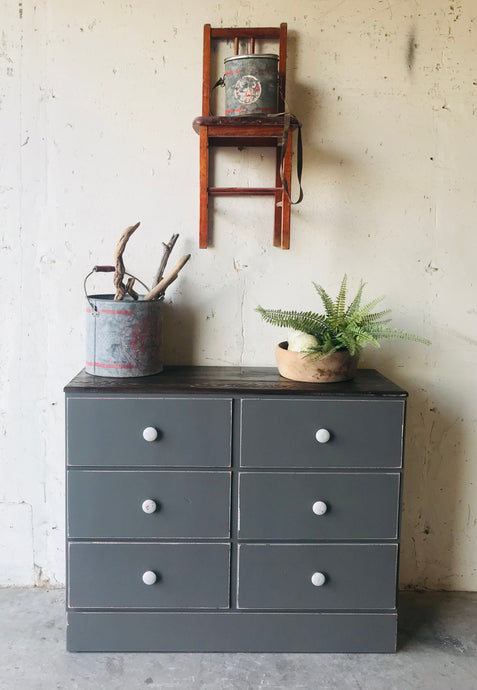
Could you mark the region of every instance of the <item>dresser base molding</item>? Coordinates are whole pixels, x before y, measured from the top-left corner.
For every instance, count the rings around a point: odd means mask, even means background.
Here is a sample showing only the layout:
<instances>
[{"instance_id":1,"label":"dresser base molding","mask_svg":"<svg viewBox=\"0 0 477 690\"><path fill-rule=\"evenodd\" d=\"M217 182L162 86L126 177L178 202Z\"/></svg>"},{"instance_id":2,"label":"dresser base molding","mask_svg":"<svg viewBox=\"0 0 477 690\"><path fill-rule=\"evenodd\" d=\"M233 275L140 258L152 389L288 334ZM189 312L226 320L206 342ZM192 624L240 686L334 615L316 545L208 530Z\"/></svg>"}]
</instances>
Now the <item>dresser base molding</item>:
<instances>
[{"instance_id":1,"label":"dresser base molding","mask_svg":"<svg viewBox=\"0 0 477 690\"><path fill-rule=\"evenodd\" d=\"M77 612L69 611L67 615L67 649L73 652L266 652L291 653L391 653L396 652L397 613L269 613L235 612L220 613L212 612Z\"/></svg>"}]
</instances>

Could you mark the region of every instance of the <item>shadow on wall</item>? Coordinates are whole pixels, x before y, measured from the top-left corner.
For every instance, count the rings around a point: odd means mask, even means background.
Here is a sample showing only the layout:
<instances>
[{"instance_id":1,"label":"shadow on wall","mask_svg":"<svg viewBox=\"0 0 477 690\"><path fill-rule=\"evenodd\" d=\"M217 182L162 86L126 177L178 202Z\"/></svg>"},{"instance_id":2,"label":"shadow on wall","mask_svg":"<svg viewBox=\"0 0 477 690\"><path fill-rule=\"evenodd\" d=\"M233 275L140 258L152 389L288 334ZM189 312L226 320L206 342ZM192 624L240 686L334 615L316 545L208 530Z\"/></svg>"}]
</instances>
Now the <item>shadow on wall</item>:
<instances>
[{"instance_id":1,"label":"shadow on wall","mask_svg":"<svg viewBox=\"0 0 477 690\"><path fill-rule=\"evenodd\" d=\"M329 174L333 171L346 170L346 175L353 175L354 169L354 164L347 152L337 149L331 149L328 144L323 146L323 137L327 137L327 128L322 115L330 105L330 101L334 98L340 100L340 96L331 92L322 92L311 86L311 83L300 82L294 81L294 75L299 72L297 64L297 41L300 41L295 32L288 32L287 80L286 109L291 111L302 124L302 130L304 153L304 170L307 178L312 179L325 171ZM302 74L304 67L299 67ZM315 69L319 69L318 64Z\"/></svg>"},{"instance_id":2,"label":"shadow on wall","mask_svg":"<svg viewBox=\"0 0 477 690\"><path fill-rule=\"evenodd\" d=\"M186 362L189 363L196 361L197 355L193 344L197 344L196 332L197 326L196 311L188 304L187 300L182 299L177 302L164 302L163 307L163 342L164 362L168 365L182 364Z\"/></svg>"},{"instance_id":3,"label":"shadow on wall","mask_svg":"<svg viewBox=\"0 0 477 690\"><path fill-rule=\"evenodd\" d=\"M463 511L458 505L463 500L464 444L461 422L461 412L444 400L441 392L416 388L411 381L407 382L402 377L393 375L393 379L409 392L407 415L404 469L402 533L400 571L400 586L406 588L457 590L467 588L461 580L459 545L459 531L463 527L457 521L457 515Z\"/></svg>"}]
</instances>

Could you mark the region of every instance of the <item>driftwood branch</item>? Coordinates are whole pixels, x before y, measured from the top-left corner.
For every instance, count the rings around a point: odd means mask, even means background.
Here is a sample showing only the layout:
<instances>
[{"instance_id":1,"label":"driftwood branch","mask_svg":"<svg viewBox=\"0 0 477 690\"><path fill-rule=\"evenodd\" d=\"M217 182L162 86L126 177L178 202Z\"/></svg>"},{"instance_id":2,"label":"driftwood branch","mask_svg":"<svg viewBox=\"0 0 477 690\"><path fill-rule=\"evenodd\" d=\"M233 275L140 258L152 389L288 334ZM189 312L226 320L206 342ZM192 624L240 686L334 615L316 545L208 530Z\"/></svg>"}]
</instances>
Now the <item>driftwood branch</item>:
<instances>
[{"instance_id":1,"label":"driftwood branch","mask_svg":"<svg viewBox=\"0 0 477 690\"><path fill-rule=\"evenodd\" d=\"M143 301L147 301L159 298L165 291L168 286L176 279L180 271L190 258L191 254L189 254L182 257L175 267L148 293L144 296Z\"/></svg>"},{"instance_id":2,"label":"driftwood branch","mask_svg":"<svg viewBox=\"0 0 477 690\"><path fill-rule=\"evenodd\" d=\"M122 257L126 245L130 237L140 225L140 221L134 225L127 228L122 234L119 240L114 253L115 274L113 280L116 290L114 301L119 301L123 299L126 292L126 287L123 282L125 270L124 263Z\"/></svg>"},{"instance_id":3,"label":"driftwood branch","mask_svg":"<svg viewBox=\"0 0 477 690\"><path fill-rule=\"evenodd\" d=\"M135 278L131 276L128 280L127 284L126 285L126 291L134 300L138 300L139 295L138 294L134 289Z\"/></svg>"},{"instance_id":4,"label":"driftwood branch","mask_svg":"<svg viewBox=\"0 0 477 690\"><path fill-rule=\"evenodd\" d=\"M163 242L163 254L161 262L156 275L153 281L153 288L162 280L164 272L168 259L173 248L180 234L174 234L171 238L167 244Z\"/></svg>"}]
</instances>

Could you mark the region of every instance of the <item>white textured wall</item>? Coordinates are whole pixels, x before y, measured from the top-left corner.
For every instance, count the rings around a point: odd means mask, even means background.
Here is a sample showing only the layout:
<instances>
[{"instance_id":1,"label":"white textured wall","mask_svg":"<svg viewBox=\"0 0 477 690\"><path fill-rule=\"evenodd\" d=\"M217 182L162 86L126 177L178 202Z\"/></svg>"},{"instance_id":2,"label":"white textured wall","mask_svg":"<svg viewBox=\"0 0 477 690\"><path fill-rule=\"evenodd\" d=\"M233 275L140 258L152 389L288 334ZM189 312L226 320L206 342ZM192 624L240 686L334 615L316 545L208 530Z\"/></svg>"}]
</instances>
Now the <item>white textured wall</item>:
<instances>
[{"instance_id":1,"label":"white textured wall","mask_svg":"<svg viewBox=\"0 0 477 690\"><path fill-rule=\"evenodd\" d=\"M0 0L0 186L1 280L0 584L58 584L64 582L63 386L84 364L84 329L83 277L94 263L109 263L121 230L140 219L143 223L126 248L126 266L149 283L160 259L162 241L180 232L175 257L190 251L193 258L168 294L166 355L168 363L274 365L273 349L281 334L258 320L255 305L307 308L317 306L312 279L335 291L345 271L354 289L364 277L370 297L386 292L396 325L432 338L433 347L397 342L366 354L363 365L375 367L409 390L401 580L403 585L477 590L477 412L476 187L477 173L477 9L475 2L350 0L323 0L240 2L133 0L129 2L82 0ZM288 107L302 120L305 149L305 201L292 212L291 251L272 248L272 206L268 199L223 199L214 201L212 247L198 250L198 139L190 124L201 108L202 25L209 21L213 26L277 25L283 20L289 23ZM273 178L268 153L227 151L217 155L217 180L232 185Z\"/></svg>"}]
</instances>

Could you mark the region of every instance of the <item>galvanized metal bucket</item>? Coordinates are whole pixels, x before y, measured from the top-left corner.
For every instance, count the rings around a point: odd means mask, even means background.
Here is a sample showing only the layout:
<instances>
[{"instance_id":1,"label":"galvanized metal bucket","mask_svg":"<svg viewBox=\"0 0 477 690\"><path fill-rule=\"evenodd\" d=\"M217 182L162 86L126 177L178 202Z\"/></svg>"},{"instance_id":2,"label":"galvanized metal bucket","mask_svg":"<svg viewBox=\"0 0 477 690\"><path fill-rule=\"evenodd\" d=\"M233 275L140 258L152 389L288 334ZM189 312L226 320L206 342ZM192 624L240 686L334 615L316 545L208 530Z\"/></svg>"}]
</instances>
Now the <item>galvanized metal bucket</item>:
<instances>
[{"instance_id":1,"label":"galvanized metal bucket","mask_svg":"<svg viewBox=\"0 0 477 690\"><path fill-rule=\"evenodd\" d=\"M85 290L87 302L86 357L85 371L98 376L119 377L130 377L145 376L160 373L163 369L162 328L162 300L142 301L142 295L136 300L129 298L114 302L114 295L108 294L88 295Z\"/></svg>"},{"instance_id":2,"label":"galvanized metal bucket","mask_svg":"<svg viewBox=\"0 0 477 690\"><path fill-rule=\"evenodd\" d=\"M225 87L225 112L226 116L266 115L270 113L277 113L278 95L278 56L273 54L251 54L247 55L237 55L225 59L225 73L224 77Z\"/></svg>"}]
</instances>

